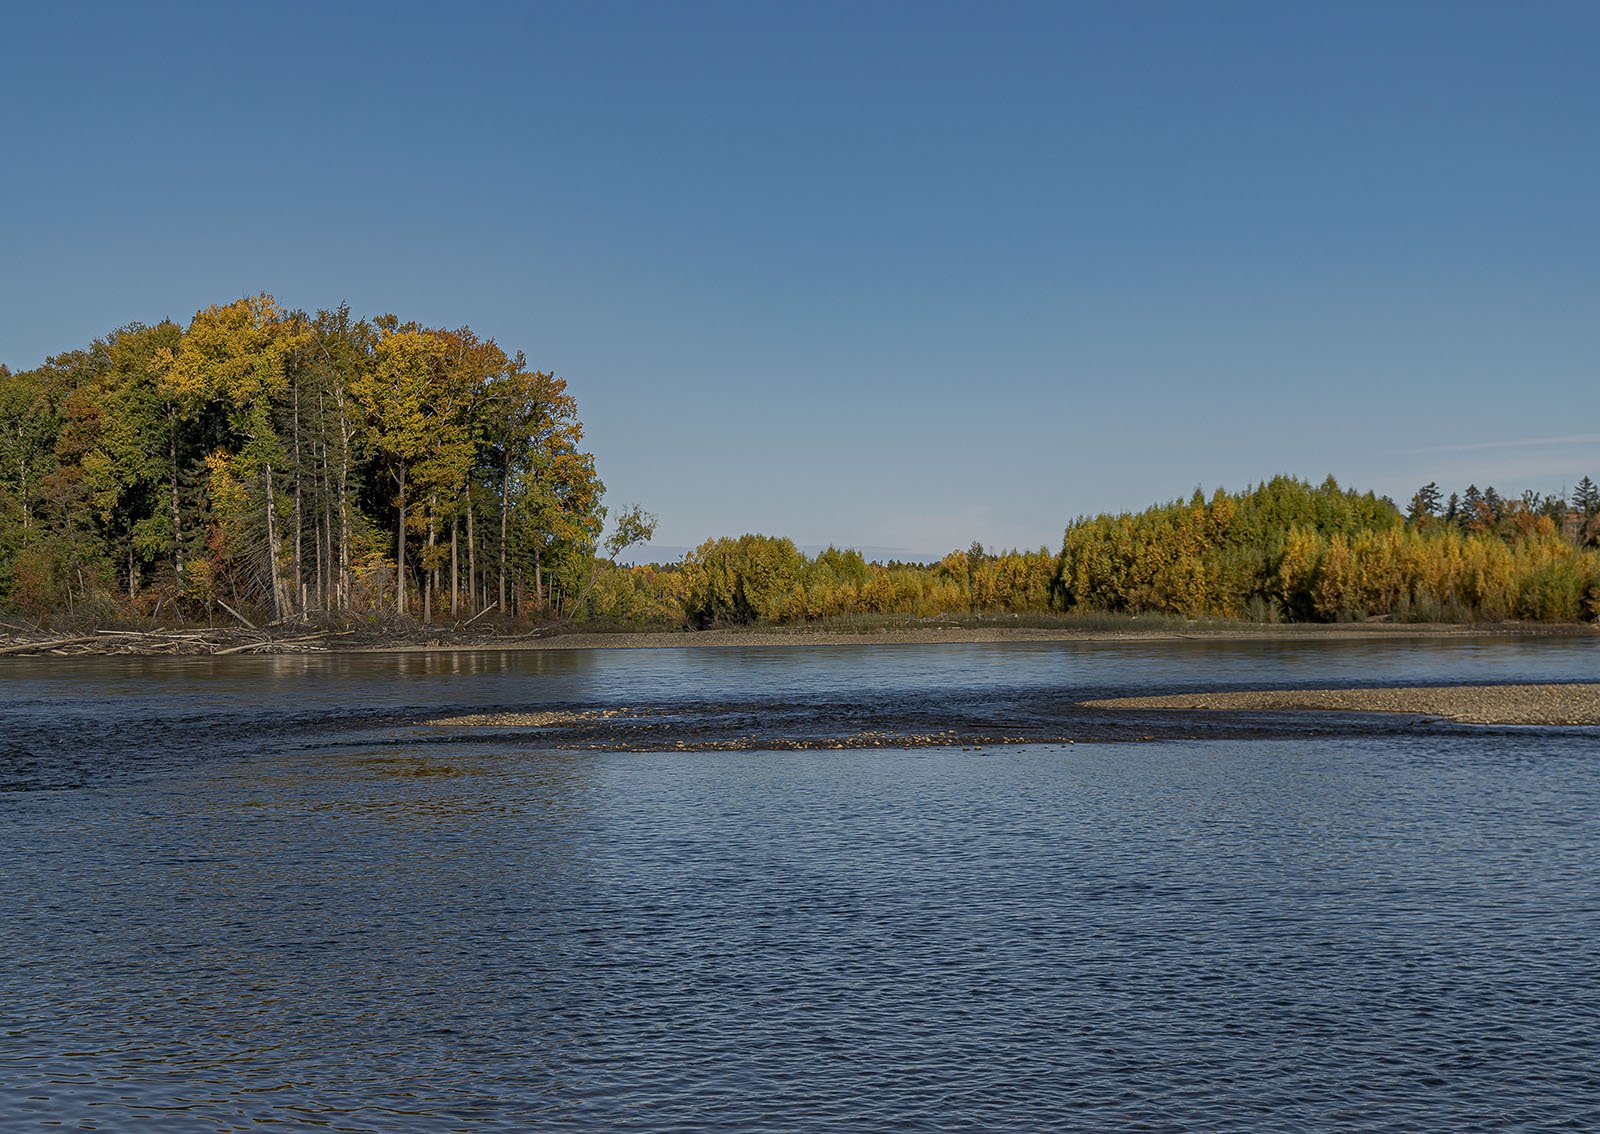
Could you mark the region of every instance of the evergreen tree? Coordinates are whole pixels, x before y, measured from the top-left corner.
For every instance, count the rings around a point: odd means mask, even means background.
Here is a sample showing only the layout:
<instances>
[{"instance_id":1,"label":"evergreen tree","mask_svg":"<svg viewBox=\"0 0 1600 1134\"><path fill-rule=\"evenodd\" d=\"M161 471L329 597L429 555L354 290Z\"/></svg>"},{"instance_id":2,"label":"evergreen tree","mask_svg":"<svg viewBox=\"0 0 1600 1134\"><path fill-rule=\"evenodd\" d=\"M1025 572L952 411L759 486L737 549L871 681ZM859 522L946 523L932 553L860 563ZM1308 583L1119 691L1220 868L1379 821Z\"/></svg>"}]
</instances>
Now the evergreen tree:
<instances>
[{"instance_id":1,"label":"evergreen tree","mask_svg":"<svg viewBox=\"0 0 1600 1134\"><path fill-rule=\"evenodd\" d=\"M1437 515L1441 502L1441 493L1436 483L1431 482L1418 490L1411 499L1408 508L1408 522L1415 526L1420 526Z\"/></svg>"},{"instance_id":2,"label":"evergreen tree","mask_svg":"<svg viewBox=\"0 0 1600 1134\"><path fill-rule=\"evenodd\" d=\"M1571 502L1574 509L1580 512L1586 519L1600 515L1600 489L1587 474L1578 483L1574 489Z\"/></svg>"},{"instance_id":3,"label":"evergreen tree","mask_svg":"<svg viewBox=\"0 0 1600 1134\"><path fill-rule=\"evenodd\" d=\"M1474 484L1470 484L1463 495L1457 516L1459 525L1466 531L1480 531L1493 526L1493 518L1486 501L1484 493Z\"/></svg>"}]
</instances>

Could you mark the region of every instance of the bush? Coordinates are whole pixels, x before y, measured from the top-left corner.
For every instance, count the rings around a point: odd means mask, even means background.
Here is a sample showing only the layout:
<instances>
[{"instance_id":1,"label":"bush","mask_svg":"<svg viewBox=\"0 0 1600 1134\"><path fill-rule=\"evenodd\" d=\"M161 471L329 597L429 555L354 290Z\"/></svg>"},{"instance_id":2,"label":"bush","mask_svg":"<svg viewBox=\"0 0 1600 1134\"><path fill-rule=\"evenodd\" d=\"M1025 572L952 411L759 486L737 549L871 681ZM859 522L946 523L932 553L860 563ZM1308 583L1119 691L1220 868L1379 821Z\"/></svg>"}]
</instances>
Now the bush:
<instances>
[{"instance_id":1,"label":"bush","mask_svg":"<svg viewBox=\"0 0 1600 1134\"><path fill-rule=\"evenodd\" d=\"M684 563L685 582L685 614L693 624L702 628L720 625L742 625L759 621L780 622L804 615L804 592L800 584L807 562L790 539L749 533L736 539L724 538L708 541L687 556Z\"/></svg>"},{"instance_id":2,"label":"bush","mask_svg":"<svg viewBox=\"0 0 1600 1134\"><path fill-rule=\"evenodd\" d=\"M1524 579L1519 597L1518 612L1522 618L1546 622L1573 621L1581 617L1585 585L1585 579L1571 560L1555 560L1538 569Z\"/></svg>"}]
</instances>

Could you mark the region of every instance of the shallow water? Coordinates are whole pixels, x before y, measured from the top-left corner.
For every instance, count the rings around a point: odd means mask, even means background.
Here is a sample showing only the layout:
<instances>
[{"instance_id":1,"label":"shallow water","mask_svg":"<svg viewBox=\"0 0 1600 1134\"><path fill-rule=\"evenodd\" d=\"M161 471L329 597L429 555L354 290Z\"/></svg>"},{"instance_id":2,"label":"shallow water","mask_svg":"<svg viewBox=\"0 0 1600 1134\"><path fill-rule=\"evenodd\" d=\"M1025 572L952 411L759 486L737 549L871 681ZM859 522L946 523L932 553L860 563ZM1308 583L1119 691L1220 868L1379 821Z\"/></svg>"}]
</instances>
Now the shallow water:
<instances>
[{"instance_id":1,"label":"shallow water","mask_svg":"<svg viewBox=\"0 0 1600 1134\"><path fill-rule=\"evenodd\" d=\"M693 729L696 714L736 703L742 719L847 733L887 701L893 718L1045 711L1080 697L1206 687L1596 679L1595 642L1139 643L25 662L0 673L0 1076L0 1128L445 1130L1138 1129L1551 1129L1600 1125L1600 732L1452 727L1290 731L1277 738L830 751L594 751L553 747L539 735L428 729L418 721L468 710L628 706Z\"/></svg>"}]
</instances>

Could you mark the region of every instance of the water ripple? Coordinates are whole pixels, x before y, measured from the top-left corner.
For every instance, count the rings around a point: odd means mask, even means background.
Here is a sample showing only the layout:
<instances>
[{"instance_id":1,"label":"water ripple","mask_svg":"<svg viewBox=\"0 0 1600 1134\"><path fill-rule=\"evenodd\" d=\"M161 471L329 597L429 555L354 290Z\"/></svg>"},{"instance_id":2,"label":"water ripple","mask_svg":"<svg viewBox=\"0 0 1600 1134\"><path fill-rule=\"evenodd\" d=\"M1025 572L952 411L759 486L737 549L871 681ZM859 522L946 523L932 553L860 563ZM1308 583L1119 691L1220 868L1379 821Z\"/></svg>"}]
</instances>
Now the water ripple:
<instances>
[{"instance_id":1,"label":"water ripple","mask_svg":"<svg viewBox=\"0 0 1600 1134\"><path fill-rule=\"evenodd\" d=\"M405 722L424 709L516 702L506 688L471 699L423 674L403 704L381 688L343 705L311 704L285 729L239 734L250 705L218 702L184 710L215 748L173 760L123 734L138 774L86 775L72 791L10 793L0 805L0 1129L454 1131L1133 1130L1553 1130L1600 1126L1600 752L1587 734L1465 732L1085 745L816 751L587 752L466 733L412 745ZM650 700L640 678L610 703ZM540 703L582 703L560 682ZM793 694L772 666L772 699Z\"/></svg>"}]
</instances>

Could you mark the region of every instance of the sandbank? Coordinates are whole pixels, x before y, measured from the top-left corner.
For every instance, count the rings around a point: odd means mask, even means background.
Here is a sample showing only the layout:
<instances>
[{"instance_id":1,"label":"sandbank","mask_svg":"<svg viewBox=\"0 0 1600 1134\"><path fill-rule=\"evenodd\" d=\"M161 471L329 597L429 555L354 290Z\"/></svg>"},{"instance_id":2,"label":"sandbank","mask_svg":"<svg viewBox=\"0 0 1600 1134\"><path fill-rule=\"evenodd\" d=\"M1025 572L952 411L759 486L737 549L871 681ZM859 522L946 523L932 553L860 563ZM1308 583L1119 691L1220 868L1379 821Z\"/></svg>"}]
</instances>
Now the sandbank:
<instances>
[{"instance_id":1,"label":"sandbank","mask_svg":"<svg viewBox=\"0 0 1600 1134\"><path fill-rule=\"evenodd\" d=\"M1370 713L1391 713L1442 718L1462 723L1504 725L1600 725L1600 684L1516 684L1272 691L1238 691L1116 698L1082 702L1086 707L1109 709L1211 711L1325 711Z\"/></svg>"}]
</instances>

